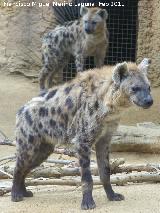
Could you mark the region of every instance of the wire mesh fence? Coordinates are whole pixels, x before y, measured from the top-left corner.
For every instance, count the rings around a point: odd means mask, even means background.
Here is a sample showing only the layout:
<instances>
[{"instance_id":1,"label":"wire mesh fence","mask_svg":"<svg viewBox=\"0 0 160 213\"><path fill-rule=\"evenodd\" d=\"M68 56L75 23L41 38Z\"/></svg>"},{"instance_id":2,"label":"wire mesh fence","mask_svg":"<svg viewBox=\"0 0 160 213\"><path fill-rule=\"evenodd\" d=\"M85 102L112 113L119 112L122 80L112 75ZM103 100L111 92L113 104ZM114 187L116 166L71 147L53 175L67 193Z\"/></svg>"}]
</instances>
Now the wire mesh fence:
<instances>
[{"instance_id":1,"label":"wire mesh fence","mask_svg":"<svg viewBox=\"0 0 160 213\"><path fill-rule=\"evenodd\" d=\"M106 54L105 63L110 65L123 61L135 61L136 59L136 50L137 28L137 22L138 4L138 0L122 0L124 1L119 1L123 6L111 6L103 6L107 11L109 15L107 22L107 25L109 33L109 48ZM76 68L75 66L73 57L71 57L71 59L67 67L64 69L63 74L63 81L67 81L73 78L76 74ZM94 64L94 59L93 57L89 57L85 60L84 69L94 68L92 67L96 66ZM73 20L74 14L76 19L79 14L79 9L77 6L77 13L72 13L72 17L69 18ZM82 0L80 1L77 0L76 3L79 2L83 2ZM99 1L89 1L97 3ZM95 4L95 6L99 6L97 5Z\"/></svg>"}]
</instances>

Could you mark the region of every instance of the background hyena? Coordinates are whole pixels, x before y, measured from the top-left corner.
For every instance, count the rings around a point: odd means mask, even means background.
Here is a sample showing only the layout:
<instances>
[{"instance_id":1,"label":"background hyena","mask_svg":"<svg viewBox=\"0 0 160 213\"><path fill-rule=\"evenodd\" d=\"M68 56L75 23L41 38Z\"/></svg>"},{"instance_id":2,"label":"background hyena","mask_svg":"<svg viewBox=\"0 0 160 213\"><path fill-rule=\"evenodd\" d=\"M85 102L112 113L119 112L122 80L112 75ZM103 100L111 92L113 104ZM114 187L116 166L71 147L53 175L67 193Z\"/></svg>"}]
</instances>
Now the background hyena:
<instances>
[{"instance_id":1,"label":"background hyena","mask_svg":"<svg viewBox=\"0 0 160 213\"><path fill-rule=\"evenodd\" d=\"M108 36L106 26L106 20L108 15L106 10L98 8L93 8L81 7L80 13L82 17L81 19L64 23L64 25L58 26L53 30L48 33L44 38L42 44L42 55L43 67L40 73L40 89L43 90L45 89L45 82L47 78L48 89L52 86L53 75L55 78L63 73L63 68L68 64L70 55L75 56L75 62L77 71L83 71L84 58L87 56L95 56L95 63L97 67L101 67L104 63L104 59L106 54L106 49L108 46Z\"/></svg>"},{"instance_id":2,"label":"background hyena","mask_svg":"<svg viewBox=\"0 0 160 213\"><path fill-rule=\"evenodd\" d=\"M93 182L90 170L90 151L93 144L95 143L97 160L100 177L109 200L119 201L124 199L123 195L115 193L112 188L110 182L109 151L110 141L113 133L116 129L119 121L119 116L121 111L133 104L143 108L149 108L153 103L150 91L150 85L147 78L148 60L146 59L138 66L133 63L120 63L113 67L104 66L106 67L81 73L73 80L63 85L55 87L47 92L44 96L34 98L20 109L17 114L16 127L17 157L12 190L12 201L21 201L24 197L33 196L32 192L26 190L25 183L25 177L32 169L39 165L54 151L54 147L57 142L72 143L74 144L79 157L79 162L81 169L82 190L83 196L81 207L83 209L91 209L95 207L95 203L92 197Z\"/></svg>"}]
</instances>

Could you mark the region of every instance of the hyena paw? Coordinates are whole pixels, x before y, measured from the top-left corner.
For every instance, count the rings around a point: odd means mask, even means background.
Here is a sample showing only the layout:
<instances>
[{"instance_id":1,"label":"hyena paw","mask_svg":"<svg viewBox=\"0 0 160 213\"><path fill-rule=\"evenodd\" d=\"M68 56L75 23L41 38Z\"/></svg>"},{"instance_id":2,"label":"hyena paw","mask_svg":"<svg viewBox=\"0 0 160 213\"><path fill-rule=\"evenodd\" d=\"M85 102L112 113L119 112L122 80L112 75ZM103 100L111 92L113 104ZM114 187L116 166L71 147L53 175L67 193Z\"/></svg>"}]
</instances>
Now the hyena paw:
<instances>
[{"instance_id":1,"label":"hyena paw","mask_svg":"<svg viewBox=\"0 0 160 213\"><path fill-rule=\"evenodd\" d=\"M114 193L109 195L108 194L108 199L111 201L120 201L125 199L125 198L122 194Z\"/></svg>"},{"instance_id":2,"label":"hyena paw","mask_svg":"<svg viewBox=\"0 0 160 213\"><path fill-rule=\"evenodd\" d=\"M11 200L14 202L18 202L23 200L23 194L19 192L13 191L12 189L11 196Z\"/></svg>"},{"instance_id":3,"label":"hyena paw","mask_svg":"<svg viewBox=\"0 0 160 213\"><path fill-rule=\"evenodd\" d=\"M83 199L81 205L81 209L86 210L90 209L94 209L96 206L96 205L92 197L91 193L86 193L83 195Z\"/></svg>"},{"instance_id":4,"label":"hyena paw","mask_svg":"<svg viewBox=\"0 0 160 213\"><path fill-rule=\"evenodd\" d=\"M33 197L33 193L30 191L24 191L23 194L24 197Z\"/></svg>"}]
</instances>

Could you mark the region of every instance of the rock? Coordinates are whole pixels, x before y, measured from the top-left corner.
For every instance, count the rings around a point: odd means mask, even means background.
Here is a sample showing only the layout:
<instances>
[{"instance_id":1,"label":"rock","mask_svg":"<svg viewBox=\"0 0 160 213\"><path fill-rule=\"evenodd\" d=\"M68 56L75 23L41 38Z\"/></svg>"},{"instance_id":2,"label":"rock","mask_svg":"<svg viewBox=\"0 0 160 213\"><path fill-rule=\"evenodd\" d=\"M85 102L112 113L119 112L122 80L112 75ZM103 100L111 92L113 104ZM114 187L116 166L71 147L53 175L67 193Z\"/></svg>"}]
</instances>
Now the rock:
<instances>
[{"instance_id":1,"label":"rock","mask_svg":"<svg viewBox=\"0 0 160 213\"><path fill-rule=\"evenodd\" d=\"M156 126L155 124L151 123L146 123L142 124L142 123L135 126L122 126L124 125L119 126L118 130L114 135L112 139L111 148L112 151L125 152L134 152L153 153L160 153L160 126Z\"/></svg>"},{"instance_id":2,"label":"rock","mask_svg":"<svg viewBox=\"0 0 160 213\"><path fill-rule=\"evenodd\" d=\"M41 41L44 34L50 29L55 28L55 22L52 10L48 6L42 7L37 6L27 7L16 6L15 4L21 2L21 4L27 2L23 0L24 1L9 1L11 6L3 6L1 1L0 14L0 30L1 28L0 37L0 67L2 71L7 71L11 72L22 73L27 76L37 76L41 67ZM48 2L47 0L43 0L40 2L44 3Z\"/></svg>"}]
</instances>

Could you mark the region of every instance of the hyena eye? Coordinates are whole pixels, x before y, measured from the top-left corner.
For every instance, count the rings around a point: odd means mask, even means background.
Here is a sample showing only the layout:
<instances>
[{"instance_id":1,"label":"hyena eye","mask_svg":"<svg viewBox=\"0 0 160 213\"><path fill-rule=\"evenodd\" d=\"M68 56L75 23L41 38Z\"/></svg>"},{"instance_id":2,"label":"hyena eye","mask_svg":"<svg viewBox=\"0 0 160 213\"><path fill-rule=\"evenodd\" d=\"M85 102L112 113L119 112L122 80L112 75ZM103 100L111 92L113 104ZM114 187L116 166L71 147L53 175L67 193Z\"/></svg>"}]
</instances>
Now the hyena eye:
<instances>
[{"instance_id":1,"label":"hyena eye","mask_svg":"<svg viewBox=\"0 0 160 213\"><path fill-rule=\"evenodd\" d=\"M130 88L133 90L131 91L135 93L141 90L141 88L137 86Z\"/></svg>"},{"instance_id":2,"label":"hyena eye","mask_svg":"<svg viewBox=\"0 0 160 213\"><path fill-rule=\"evenodd\" d=\"M92 20L92 24L95 25L98 23L94 21L93 22Z\"/></svg>"}]
</instances>

